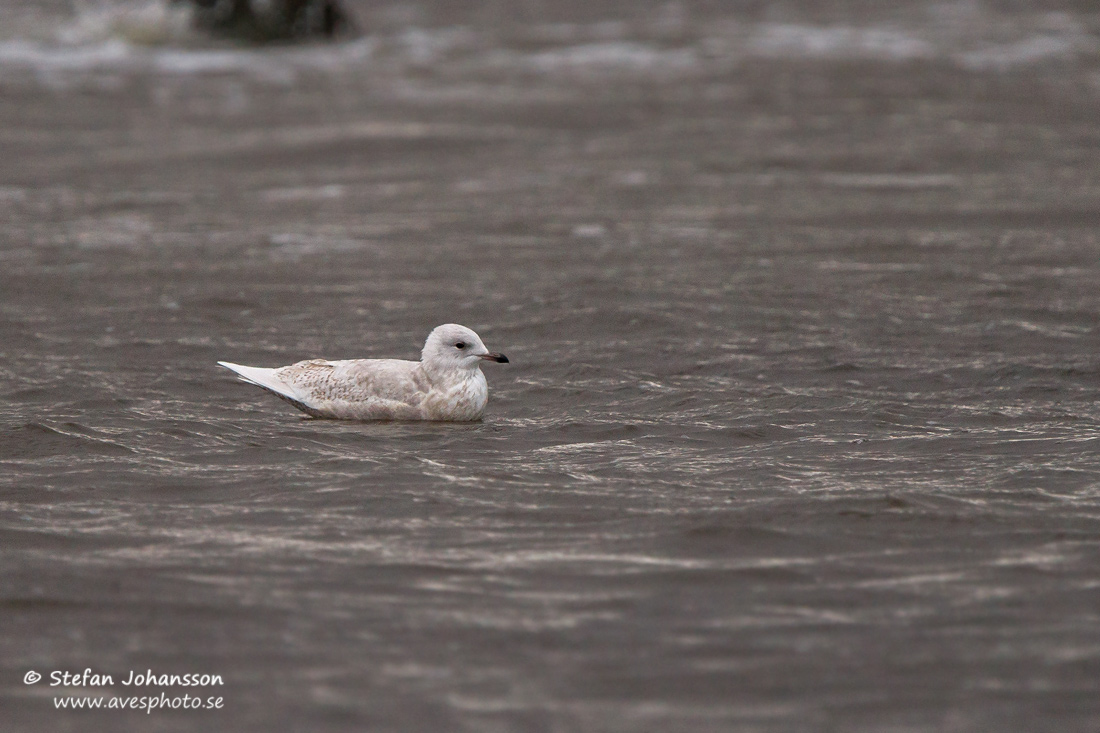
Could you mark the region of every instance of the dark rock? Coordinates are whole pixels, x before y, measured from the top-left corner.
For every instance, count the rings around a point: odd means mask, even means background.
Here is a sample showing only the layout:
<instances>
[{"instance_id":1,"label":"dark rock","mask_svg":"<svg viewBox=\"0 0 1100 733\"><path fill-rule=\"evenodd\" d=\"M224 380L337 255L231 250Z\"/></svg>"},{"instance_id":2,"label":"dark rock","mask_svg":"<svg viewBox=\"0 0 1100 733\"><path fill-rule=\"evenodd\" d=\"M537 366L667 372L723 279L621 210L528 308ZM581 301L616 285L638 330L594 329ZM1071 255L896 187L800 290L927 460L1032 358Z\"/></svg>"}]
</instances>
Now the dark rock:
<instances>
[{"instance_id":1,"label":"dark rock","mask_svg":"<svg viewBox=\"0 0 1100 733\"><path fill-rule=\"evenodd\" d=\"M337 0L171 0L176 3L187 3L194 7L194 24L197 28L220 36L235 38L255 43L285 42L315 38L335 38L355 35L356 29L350 16Z\"/></svg>"}]
</instances>

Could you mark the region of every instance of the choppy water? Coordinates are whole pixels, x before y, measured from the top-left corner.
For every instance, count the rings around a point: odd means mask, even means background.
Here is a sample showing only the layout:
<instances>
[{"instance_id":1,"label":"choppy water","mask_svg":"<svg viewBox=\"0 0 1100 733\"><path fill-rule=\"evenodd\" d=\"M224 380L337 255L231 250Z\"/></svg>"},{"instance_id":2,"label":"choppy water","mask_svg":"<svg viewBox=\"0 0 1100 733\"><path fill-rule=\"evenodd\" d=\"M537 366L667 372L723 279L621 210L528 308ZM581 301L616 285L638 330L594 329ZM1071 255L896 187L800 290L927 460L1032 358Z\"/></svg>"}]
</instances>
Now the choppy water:
<instances>
[{"instance_id":1,"label":"choppy water","mask_svg":"<svg viewBox=\"0 0 1100 733\"><path fill-rule=\"evenodd\" d=\"M207 45L161 17L153 45L139 45L119 12L5 4L0 51L0 595L4 730L1091 731L1100 727L1100 330L1100 20L1087 6L946 4L882 8L790 3L768 10L588 3L496 18L489 5L364 8L369 34L342 45L255 50ZM311 356L416 356L428 329L446 320L468 324L513 363L487 366L491 404L479 425L366 424L313 421L214 366L216 359L272 366ZM124 677L129 670L223 675L224 710L135 713L53 710L58 688L21 683L25 672L86 669ZM66 694L131 694L119 686Z\"/></svg>"}]
</instances>

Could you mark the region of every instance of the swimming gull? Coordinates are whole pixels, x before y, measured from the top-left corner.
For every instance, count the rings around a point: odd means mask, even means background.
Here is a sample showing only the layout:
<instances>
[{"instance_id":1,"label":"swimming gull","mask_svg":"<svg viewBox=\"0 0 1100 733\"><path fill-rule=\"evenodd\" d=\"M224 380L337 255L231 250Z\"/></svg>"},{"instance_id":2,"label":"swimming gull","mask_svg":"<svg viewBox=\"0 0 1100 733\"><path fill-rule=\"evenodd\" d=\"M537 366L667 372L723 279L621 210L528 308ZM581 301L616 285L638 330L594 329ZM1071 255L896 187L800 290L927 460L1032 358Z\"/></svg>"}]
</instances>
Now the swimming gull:
<instances>
[{"instance_id":1,"label":"swimming gull","mask_svg":"<svg viewBox=\"0 0 1100 733\"><path fill-rule=\"evenodd\" d=\"M507 356L488 350L474 330L457 324L444 324L434 329L427 338L419 362L393 359L307 360L279 368L249 367L222 361L217 363L235 372L241 380L268 390L313 417L359 420L405 419L410 420L469 421L480 420L488 399L487 383L479 365L484 360L508 364Z\"/></svg>"}]
</instances>

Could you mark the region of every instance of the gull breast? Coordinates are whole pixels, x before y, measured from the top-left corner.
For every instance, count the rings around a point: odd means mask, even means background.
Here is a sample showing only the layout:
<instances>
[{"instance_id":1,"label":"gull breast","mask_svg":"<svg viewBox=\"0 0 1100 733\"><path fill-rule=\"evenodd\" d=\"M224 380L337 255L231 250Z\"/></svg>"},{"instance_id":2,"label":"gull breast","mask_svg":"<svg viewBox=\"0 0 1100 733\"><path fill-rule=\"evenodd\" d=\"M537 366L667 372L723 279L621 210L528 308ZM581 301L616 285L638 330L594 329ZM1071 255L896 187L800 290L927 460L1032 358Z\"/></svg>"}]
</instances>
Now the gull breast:
<instances>
[{"instance_id":1,"label":"gull breast","mask_svg":"<svg viewBox=\"0 0 1100 733\"><path fill-rule=\"evenodd\" d=\"M472 373L450 380L435 382L423 401L422 407L425 419L440 420L464 421L477 420L482 416L488 399L488 391L486 379L480 369L473 369Z\"/></svg>"}]
</instances>

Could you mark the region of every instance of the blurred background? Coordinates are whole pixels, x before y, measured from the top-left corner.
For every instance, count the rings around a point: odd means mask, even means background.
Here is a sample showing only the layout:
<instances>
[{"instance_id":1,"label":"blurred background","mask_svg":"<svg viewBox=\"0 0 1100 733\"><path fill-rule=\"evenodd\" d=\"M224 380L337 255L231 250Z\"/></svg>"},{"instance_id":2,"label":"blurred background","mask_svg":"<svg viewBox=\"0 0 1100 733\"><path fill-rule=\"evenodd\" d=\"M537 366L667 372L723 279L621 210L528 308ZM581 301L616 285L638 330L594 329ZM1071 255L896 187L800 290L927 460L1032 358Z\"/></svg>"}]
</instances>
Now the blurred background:
<instances>
[{"instance_id":1,"label":"blurred background","mask_svg":"<svg viewBox=\"0 0 1100 733\"><path fill-rule=\"evenodd\" d=\"M1100 729L1100 458L1100 9L1084 0L811 1L425 0L421 2L234 0L0 0L0 707L6 731L949 731L1095 731ZM486 367L491 396L485 420L472 426L314 422L213 366L218 359L272 367L311 357L416 357L429 329L448 320L469 325L512 363ZM25 673L88 669L124 680L129 672L222 674L222 711L57 711L56 696L131 696L124 686L57 688L22 683Z\"/></svg>"}]
</instances>

